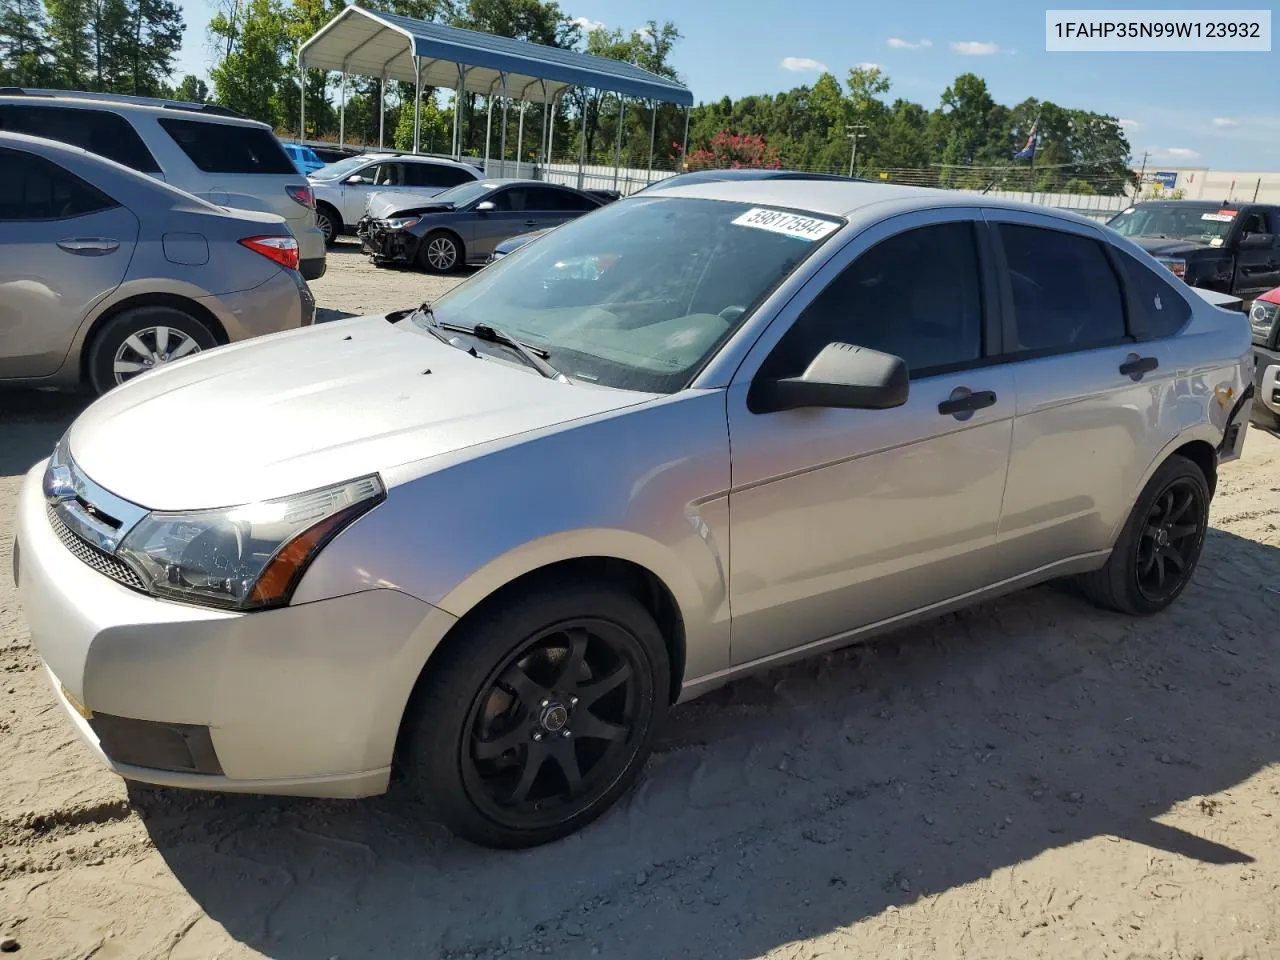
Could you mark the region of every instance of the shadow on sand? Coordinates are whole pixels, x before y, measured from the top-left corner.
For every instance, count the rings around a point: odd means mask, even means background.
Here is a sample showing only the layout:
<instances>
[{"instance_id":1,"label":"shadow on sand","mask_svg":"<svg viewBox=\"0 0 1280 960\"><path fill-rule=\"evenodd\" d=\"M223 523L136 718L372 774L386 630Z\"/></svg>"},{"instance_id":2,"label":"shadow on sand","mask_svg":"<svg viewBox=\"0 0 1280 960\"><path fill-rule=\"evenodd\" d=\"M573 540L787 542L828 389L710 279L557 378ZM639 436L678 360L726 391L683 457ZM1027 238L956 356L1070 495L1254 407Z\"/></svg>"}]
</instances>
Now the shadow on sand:
<instances>
[{"instance_id":1,"label":"shadow on sand","mask_svg":"<svg viewBox=\"0 0 1280 960\"><path fill-rule=\"evenodd\" d=\"M397 787L387 797L353 803L216 797L131 787L131 796L162 856L199 905L236 939L275 958L476 957L549 953L559 957L755 957L788 942L824 933L1087 838L1105 834L1209 864L1248 864L1259 851L1232 849L1156 820L1175 804L1232 787L1280 758L1273 597L1257 585L1280 583L1280 550L1213 530L1196 581L1173 610L1142 621L1100 613L1059 587L1039 588L887 638L736 684L674 711L645 779L617 808L579 835L532 852L496 853L455 841Z\"/></svg>"}]
</instances>

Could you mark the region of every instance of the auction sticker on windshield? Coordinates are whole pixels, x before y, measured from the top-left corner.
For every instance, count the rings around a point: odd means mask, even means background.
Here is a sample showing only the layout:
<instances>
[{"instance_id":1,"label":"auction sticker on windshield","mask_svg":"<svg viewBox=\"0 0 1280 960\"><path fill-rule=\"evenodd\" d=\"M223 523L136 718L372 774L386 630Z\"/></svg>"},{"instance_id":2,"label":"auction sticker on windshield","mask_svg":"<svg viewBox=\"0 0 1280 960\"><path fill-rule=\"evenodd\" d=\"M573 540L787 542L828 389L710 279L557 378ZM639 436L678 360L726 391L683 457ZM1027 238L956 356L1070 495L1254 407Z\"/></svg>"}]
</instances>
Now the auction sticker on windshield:
<instances>
[{"instance_id":1,"label":"auction sticker on windshield","mask_svg":"<svg viewBox=\"0 0 1280 960\"><path fill-rule=\"evenodd\" d=\"M766 208L752 208L733 220L733 224L766 230L809 241L816 241L825 237L839 228L840 223Z\"/></svg>"},{"instance_id":2,"label":"auction sticker on windshield","mask_svg":"<svg viewBox=\"0 0 1280 960\"><path fill-rule=\"evenodd\" d=\"M1217 213L1205 213L1201 215L1201 219L1205 221L1218 222L1230 222L1234 219L1235 211L1221 211Z\"/></svg>"}]
</instances>

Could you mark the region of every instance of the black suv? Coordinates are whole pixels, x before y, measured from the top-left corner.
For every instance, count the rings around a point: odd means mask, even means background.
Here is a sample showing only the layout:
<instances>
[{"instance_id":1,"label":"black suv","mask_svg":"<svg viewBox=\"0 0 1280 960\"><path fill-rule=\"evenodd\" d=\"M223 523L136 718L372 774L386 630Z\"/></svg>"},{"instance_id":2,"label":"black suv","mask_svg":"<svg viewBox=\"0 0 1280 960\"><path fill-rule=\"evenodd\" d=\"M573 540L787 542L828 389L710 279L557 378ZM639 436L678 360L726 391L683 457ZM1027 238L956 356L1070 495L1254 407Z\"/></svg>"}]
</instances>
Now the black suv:
<instances>
[{"instance_id":1,"label":"black suv","mask_svg":"<svg viewBox=\"0 0 1280 960\"><path fill-rule=\"evenodd\" d=\"M1251 301L1263 293L1280 286L1280 205L1202 201L1149 201L1129 207L1108 221L1108 226L1130 238L1192 286L1220 291L1243 299L1247 310Z\"/></svg>"}]
</instances>

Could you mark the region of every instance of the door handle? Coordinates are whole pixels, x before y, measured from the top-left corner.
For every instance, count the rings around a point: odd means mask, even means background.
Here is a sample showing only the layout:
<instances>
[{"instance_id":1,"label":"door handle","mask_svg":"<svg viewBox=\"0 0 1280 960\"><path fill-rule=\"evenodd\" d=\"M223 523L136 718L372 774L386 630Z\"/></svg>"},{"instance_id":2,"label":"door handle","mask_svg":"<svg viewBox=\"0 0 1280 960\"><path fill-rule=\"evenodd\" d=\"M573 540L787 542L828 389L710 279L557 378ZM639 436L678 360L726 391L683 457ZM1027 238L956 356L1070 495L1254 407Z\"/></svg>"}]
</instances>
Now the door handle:
<instances>
[{"instance_id":1,"label":"door handle","mask_svg":"<svg viewBox=\"0 0 1280 960\"><path fill-rule=\"evenodd\" d=\"M107 238L73 238L58 241L57 246L66 252L86 256L102 256L116 251L120 246L119 241Z\"/></svg>"},{"instance_id":2,"label":"door handle","mask_svg":"<svg viewBox=\"0 0 1280 960\"><path fill-rule=\"evenodd\" d=\"M1141 357L1136 354L1129 354L1124 363L1119 366L1119 372L1123 375L1129 376L1136 381L1141 379L1143 375L1158 368L1158 359L1154 357Z\"/></svg>"},{"instance_id":3,"label":"door handle","mask_svg":"<svg viewBox=\"0 0 1280 960\"><path fill-rule=\"evenodd\" d=\"M953 396L947 400L940 402L938 406L939 415L959 415L973 412L994 405L997 401L997 395L992 391L980 391L959 396Z\"/></svg>"},{"instance_id":4,"label":"door handle","mask_svg":"<svg viewBox=\"0 0 1280 960\"><path fill-rule=\"evenodd\" d=\"M529 226L537 226L537 220L533 219L529 219L524 221L524 225Z\"/></svg>"}]
</instances>

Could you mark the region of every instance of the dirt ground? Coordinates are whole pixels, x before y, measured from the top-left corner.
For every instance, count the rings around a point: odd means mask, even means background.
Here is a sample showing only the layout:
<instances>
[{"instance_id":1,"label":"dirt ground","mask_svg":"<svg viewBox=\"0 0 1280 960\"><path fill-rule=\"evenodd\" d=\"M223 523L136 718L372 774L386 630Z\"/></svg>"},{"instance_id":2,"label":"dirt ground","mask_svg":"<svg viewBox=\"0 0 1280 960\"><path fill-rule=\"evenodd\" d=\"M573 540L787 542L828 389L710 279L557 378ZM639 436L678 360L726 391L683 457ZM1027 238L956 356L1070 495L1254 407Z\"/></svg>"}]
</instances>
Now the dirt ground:
<instances>
[{"instance_id":1,"label":"dirt ground","mask_svg":"<svg viewBox=\"0 0 1280 960\"><path fill-rule=\"evenodd\" d=\"M675 711L640 787L600 822L564 842L532 851L500 854L465 845L427 821L399 787L383 798L350 803L215 796L126 786L91 759L45 687L9 577L10 520L20 473L47 452L78 406L73 399L39 394L0 394L0 937L16 939L19 957L199 960L266 956L289 959L525 957L704 958L1280 958L1280 440L1254 429L1241 462L1224 469L1204 558L1191 588L1172 610L1146 621L1100 613L1057 586L1036 589L853 649L745 681ZM346 250L314 288L327 310L356 313L413 303L441 288L420 275L376 272Z\"/></svg>"}]
</instances>

